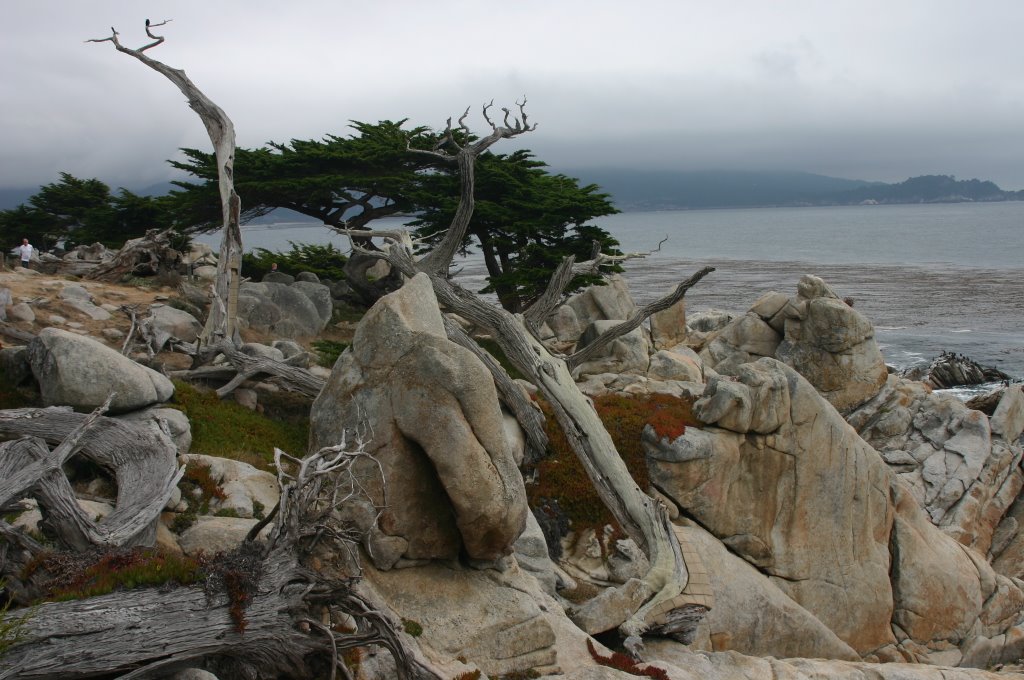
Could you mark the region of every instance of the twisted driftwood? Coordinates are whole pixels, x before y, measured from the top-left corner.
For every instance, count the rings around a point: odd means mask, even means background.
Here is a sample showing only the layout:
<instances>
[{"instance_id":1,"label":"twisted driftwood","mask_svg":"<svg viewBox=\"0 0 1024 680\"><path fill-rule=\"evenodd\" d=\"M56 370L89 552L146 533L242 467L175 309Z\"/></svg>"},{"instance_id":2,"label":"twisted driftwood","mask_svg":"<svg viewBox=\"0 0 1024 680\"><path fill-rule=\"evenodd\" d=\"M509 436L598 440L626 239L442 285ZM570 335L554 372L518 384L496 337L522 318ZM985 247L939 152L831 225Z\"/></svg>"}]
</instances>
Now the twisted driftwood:
<instances>
[{"instance_id":1,"label":"twisted driftwood","mask_svg":"<svg viewBox=\"0 0 1024 680\"><path fill-rule=\"evenodd\" d=\"M161 231L155 229L147 231L143 237L128 240L111 260L97 264L85 275L87 279L110 282L120 282L125 276L157 274L164 271L175 271L182 255L170 245L170 237L174 233L172 229Z\"/></svg>"},{"instance_id":2,"label":"twisted driftwood","mask_svg":"<svg viewBox=\"0 0 1024 680\"><path fill-rule=\"evenodd\" d=\"M366 455L359 447L348 451L343 443L298 460L276 450L282 501L276 510L277 522L266 543L247 543L242 552L258 560L246 571L258 574L253 597L244 610L244 633L233 616L230 595L199 586L139 589L70 602L42 604L33 609L22 632L24 636L0 662L0 679L80 678L124 673L123 678L161 677L182 668L208 666L232 677L312 677L328 668L331 679L338 671L350 678L338 651L355 646L377 645L387 648L395 658L399 679L438 678L407 649L394 624L355 588L355 579L329 579L301 564L319 541L344 538L329 522L335 508L360 490L349 474L353 460Z\"/></svg>"},{"instance_id":3,"label":"twisted driftwood","mask_svg":"<svg viewBox=\"0 0 1024 680\"><path fill-rule=\"evenodd\" d=\"M152 545L155 539L156 521L183 472L176 464L176 447L166 434L144 425L103 417L107 404L90 415L76 413L67 408L57 407L0 411L0 438L25 437L0 445L0 507L29 494L35 495L60 543L69 548L82 549L92 546ZM72 489L60 467L77 452L114 474L118 490L115 511L96 522L79 507ZM51 452L46 444L57 445Z\"/></svg>"}]
</instances>

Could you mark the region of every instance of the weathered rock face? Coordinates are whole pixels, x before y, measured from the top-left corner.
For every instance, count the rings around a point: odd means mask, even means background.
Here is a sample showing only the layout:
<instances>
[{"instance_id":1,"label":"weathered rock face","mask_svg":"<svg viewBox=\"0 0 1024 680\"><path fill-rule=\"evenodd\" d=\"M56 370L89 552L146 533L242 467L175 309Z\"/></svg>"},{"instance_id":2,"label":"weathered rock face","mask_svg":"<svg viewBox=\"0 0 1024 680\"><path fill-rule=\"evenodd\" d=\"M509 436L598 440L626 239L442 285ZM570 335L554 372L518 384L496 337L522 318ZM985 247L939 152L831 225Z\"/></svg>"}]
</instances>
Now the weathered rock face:
<instances>
[{"instance_id":1,"label":"weathered rock face","mask_svg":"<svg viewBox=\"0 0 1024 680\"><path fill-rule=\"evenodd\" d=\"M517 569L503 574L492 570L482 571L453 568L446 565L432 564L400 571L382 572L367 567L365 579L400 618L418 623L423 630L417 641L428 657L439 662L449 662L460 656L470 660L491 677L538 668L552 668L556 661L556 634L549 620L547 601L534 580ZM441 677L454 677L455 672Z\"/></svg>"},{"instance_id":2,"label":"weathered rock face","mask_svg":"<svg viewBox=\"0 0 1024 680\"><path fill-rule=\"evenodd\" d=\"M101 405L112 392L117 394L110 407L111 414L136 410L168 400L174 393L173 384L163 375L134 362L95 340L54 328L43 329L28 345L29 360L34 375L39 383L44 405L68 405L78 410L91 410Z\"/></svg>"},{"instance_id":3,"label":"weathered rock face","mask_svg":"<svg viewBox=\"0 0 1024 680\"><path fill-rule=\"evenodd\" d=\"M781 340L781 334L769 325L755 313L749 312L744 315L733 319L706 344L700 355L703 360L717 371L727 373L741 364L756 360L761 357L773 357Z\"/></svg>"},{"instance_id":4,"label":"weathered rock face","mask_svg":"<svg viewBox=\"0 0 1024 680\"><path fill-rule=\"evenodd\" d=\"M661 350L671 349L677 345L685 342L687 334L686 309L685 298L680 300L668 309L653 314L649 319L653 344L656 349Z\"/></svg>"},{"instance_id":5,"label":"weathered rock face","mask_svg":"<svg viewBox=\"0 0 1024 680\"><path fill-rule=\"evenodd\" d=\"M754 656L801 657L858 660L859 656L819 620L795 602L772 582L748 563L732 553L712 535L691 523L687 526L676 527L677 534L682 531L699 553L709 573L715 603L699 626L697 639L692 648L713 651L734 651Z\"/></svg>"},{"instance_id":6,"label":"weathered rock face","mask_svg":"<svg viewBox=\"0 0 1024 680\"><path fill-rule=\"evenodd\" d=\"M825 403L807 382L774 359L762 359L744 372L743 382L712 381L693 411L702 421L719 424L721 428L691 429L669 445L646 438L652 482L744 559L768 573L774 583L860 653L895 642L889 624L893 607L888 575L888 541L893 515L888 500L888 468L830 407L831 417L820 415ZM775 431L746 435L755 417L765 431L774 420ZM775 388L781 379L788 402ZM762 396L753 399L751 389Z\"/></svg>"},{"instance_id":7,"label":"weathered rock face","mask_svg":"<svg viewBox=\"0 0 1024 680\"><path fill-rule=\"evenodd\" d=\"M239 318L245 320L251 328L286 338L309 337L317 335L325 327L331 316L333 305L329 289L321 284L309 282L300 282L290 285L274 282L250 283L240 285L238 306Z\"/></svg>"},{"instance_id":8,"label":"weathered rock face","mask_svg":"<svg viewBox=\"0 0 1024 680\"><path fill-rule=\"evenodd\" d=\"M996 574L980 554L958 543L931 523L907 485L800 374L772 359L762 359L737 370L737 382L711 379L693 411L700 420L718 427L692 428L674 442L658 441L649 428L645 435L652 483L738 555L770 576L770 581L862 655L950 664L1013 660L1019 652L1017 619L1024 603L1024 594L1011 580Z\"/></svg>"},{"instance_id":9,"label":"weathered rock face","mask_svg":"<svg viewBox=\"0 0 1024 680\"><path fill-rule=\"evenodd\" d=\"M887 372L882 355L874 339L873 327L867 319L840 299L821 279L809 275L803 277L798 285L798 295L781 311L785 318L785 336L776 353L776 357L794 368L822 393L837 410L845 412L875 396L885 383Z\"/></svg>"},{"instance_id":10,"label":"weathered rock face","mask_svg":"<svg viewBox=\"0 0 1024 680\"><path fill-rule=\"evenodd\" d=\"M637 310L624 278L618 275L613 275L606 280L606 286L592 286L571 297L548 317L547 324L557 341L571 346L576 343L590 324L595 321L618 320L628 319Z\"/></svg>"},{"instance_id":11,"label":"weathered rock face","mask_svg":"<svg viewBox=\"0 0 1024 680\"><path fill-rule=\"evenodd\" d=\"M933 523L961 542L984 554L988 553L996 525L1024 485L1024 477L1019 466L1022 456L1021 446L1016 442L1024 423L1024 397L1019 386L1007 389L991 420L981 412L969 409L953 395L932 393L924 384L890 376L883 390L874 398L851 412L847 418L865 440L875 448L908 486Z\"/></svg>"},{"instance_id":12,"label":"weathered rock face","mask_svg":"<svg viewBox=\"0 0 1024 680\"><path fill-rule=\"evenodd\" d=\"M733 374L740 365L765 357L774 357L793 367L823 394L838 410L845 412L873 397L885 383L887 370L874 338L873 326L864 317L840 299L821 278L807 275L799 281L797 294L792 300L777 292L769 292L757 300L746 314L732 320L720 330L709 332L700 356L709 367L720 373Z\"/></svg>"},{"instance_id":13,"label":"weathered rock face","mask_svg":"<svg viewBox=\"0 0 1024 680\"><path fill-rule=\"evenodd\" d=\"M611 342L599 356L579 366L574 372L579 375L597 374L609 372L624 373L644 373L648 370L650 346L643 328L637 328ZM622 322L613 320L593 321L580 337L578 343L578 348L584 348L596 340L600 335Z\"/></svg>"},{"instance_id":14,"label":"weathered rock face","mask_svg":"<svg viewBox=\"0 0 1024 680\"><path fill-rule=\"evenodd\" d=\"M383 297L359 323L351 349L340 357L311 411L311 446L315 448L353 441L355 433L367 433L367 450L381 465L366 459L358 474L374 505L352 503L345 507L350 519L368 533L366 545L375 564L382 569L419 560L455 558L463 547L471 559L494 560L510 553L526 522L525 489L505 439L501 412L491 375L471 352L448 341L428 278L421 274L395 293Z\"/></svg>"}]
</instances>

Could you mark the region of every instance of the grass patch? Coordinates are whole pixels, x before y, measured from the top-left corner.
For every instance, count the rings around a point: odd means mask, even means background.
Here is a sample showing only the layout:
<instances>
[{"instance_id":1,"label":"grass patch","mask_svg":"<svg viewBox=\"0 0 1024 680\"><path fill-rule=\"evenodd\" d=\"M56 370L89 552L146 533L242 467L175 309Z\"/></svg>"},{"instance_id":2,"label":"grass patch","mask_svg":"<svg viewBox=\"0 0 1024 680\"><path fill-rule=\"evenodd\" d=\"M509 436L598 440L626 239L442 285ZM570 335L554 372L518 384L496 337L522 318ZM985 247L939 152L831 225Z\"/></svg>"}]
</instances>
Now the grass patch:
<instances>
[{"instance_id":1,"label":"grass patch","mask_svg":"<svg viewBox=\"0 0 1024 680\"><path fill-rule=\"evenodd\" d=\"M212 390L204 390L187 383L176 381L174 401L168 405L184 412L191 423L193 440L191 452L243 461L263 470L273 471L273 448L277 447L293 455L304 455L307 446L309 425L308 417L301 422L281 422L269 419L234 402L221 401Z\"/></svg>"},{"instance_id":2,"label":"grass patch","mask_svg":"<svg viewBox=\"0 0 1024 680\"><path fill-rule=\"evenodd\" d=\"M350 343L324 339L316 340L311 343L312 348L316 351L318 358L318 364L328 368L332 368L343 351L350 346Z\"/></svg>"},{"instance_id":3,"label":"grass patch","mask_svg":"<svg viewBox=\"0 0 1024 680\"><path fill-rule=\"evenodd\" d=\"M331 323L335 324L343 322L348 323L356 323L360 321L366 313L367 310L353 305L336 301L334 307L332 314Z\"/></svg>"},{"instance_id":4,"label":"grass patch","mask_svg":"<svg viewBox=\"0 0 1024 680\"><path fill-rule=\"evenodd\" d=\"M649 486L648 470L641 442L641 435L645 425L651 422L660 436L680 436L687 426L696 426L699 422L693 417L691 401L670 396L658 394L640 397L621 395L608 395L594 399L596 410L614 442L617 450L634 480L640 488L646 490ZM549 455L537 463L538 482L527 486L530 507L541 507L552 499L557 500L560 509L570 521L573 530L580 531L586 528L599 528L607 524L619 527L601 500L547 405L541 402L546 416L546 431L549 438Z\"/></svg>"}]
</instances>

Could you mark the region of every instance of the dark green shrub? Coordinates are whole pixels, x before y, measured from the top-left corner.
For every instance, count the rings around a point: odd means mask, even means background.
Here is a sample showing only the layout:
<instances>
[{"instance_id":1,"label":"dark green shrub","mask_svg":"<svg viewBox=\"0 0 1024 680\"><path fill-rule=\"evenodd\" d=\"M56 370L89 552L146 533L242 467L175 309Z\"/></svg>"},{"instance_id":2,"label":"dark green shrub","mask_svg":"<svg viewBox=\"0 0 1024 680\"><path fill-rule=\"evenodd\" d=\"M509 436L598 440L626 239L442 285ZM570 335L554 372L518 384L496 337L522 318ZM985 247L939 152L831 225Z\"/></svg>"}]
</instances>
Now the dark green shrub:
<instances>
[{"instance_id":1,"label":"dark green shrub","mask_svg":"<svg viewBox=\"0 0 1024 680\"><path fill-rule=\"evenodd\" d=\"M295 275L304 271L316 274L319 278L336 281L345 280L343 267L348 258L332 244L299 244L289 241L290 252L275 252L260 247L243 255L243 274L254 280L259 280L271 270L271 265L276 262L280 272Z\"/></svg>"}]
</instances>

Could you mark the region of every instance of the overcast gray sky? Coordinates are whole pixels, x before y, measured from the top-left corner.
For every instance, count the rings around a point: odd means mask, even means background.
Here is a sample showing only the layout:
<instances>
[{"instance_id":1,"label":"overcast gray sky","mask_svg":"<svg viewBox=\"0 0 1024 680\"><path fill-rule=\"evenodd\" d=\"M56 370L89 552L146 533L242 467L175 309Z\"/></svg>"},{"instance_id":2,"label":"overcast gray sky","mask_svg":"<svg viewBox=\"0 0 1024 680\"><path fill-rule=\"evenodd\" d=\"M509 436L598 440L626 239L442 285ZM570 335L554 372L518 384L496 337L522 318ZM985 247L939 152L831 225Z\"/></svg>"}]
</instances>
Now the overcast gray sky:
<instances>
[{"instance_id":1,"label":"overcast gray sky","mask_svg":"<svg viewBox=\"0 0 1024 680\"><path fill-rule=\"evenodd\" d=\"M348 120L408 119L441 128L447 116L491 99L504 106L526 93L530 115L540 127L521 142L557 168L608 167L703 169L792 169L869 180L898 181L914 175L938 173L992 179L1006 189L1024 189L1024 5L1020 0L783 0L659 1L549 0L481 1L217 0L153 2L134 0L2 0L0 7L0 186L33 187L56 180L59 170L135 188L170 178L166 162L181 146L209 147L204 128L171 82L107 44L83 43L117 28L126 46L144 44L143 21L174 20L160 30L168 41L148 54L186 72L234 121L241 147L343 132Z\"/></svg>"}]
</instances>

